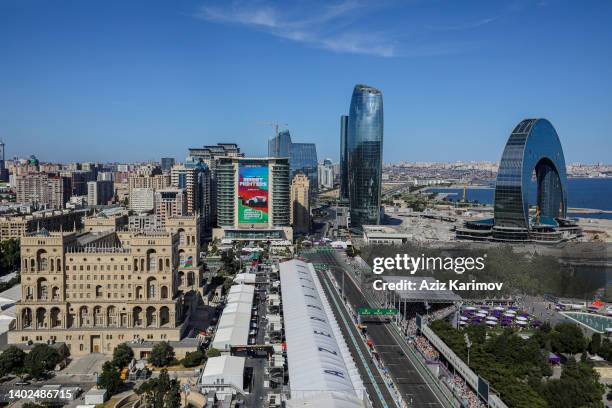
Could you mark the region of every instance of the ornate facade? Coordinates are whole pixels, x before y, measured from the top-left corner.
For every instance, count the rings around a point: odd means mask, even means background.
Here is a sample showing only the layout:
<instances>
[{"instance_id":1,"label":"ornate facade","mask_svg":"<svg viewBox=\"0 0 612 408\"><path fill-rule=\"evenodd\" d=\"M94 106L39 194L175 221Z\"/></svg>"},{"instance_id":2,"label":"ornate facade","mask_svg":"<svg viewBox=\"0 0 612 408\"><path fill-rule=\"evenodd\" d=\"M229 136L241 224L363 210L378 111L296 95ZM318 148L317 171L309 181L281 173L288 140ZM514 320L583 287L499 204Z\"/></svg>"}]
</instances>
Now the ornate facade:
<instances>
[{"instance_id":1,"label":"ornate facade","mask_svg":"<svg viewBox=\"0 0 612 408\"><path fill-rule=\"evenodd\" d=\"M9 333L9 343L58 341L66 343L73 355L86 354L94 352L111 353L117 344L136 339L151 341L179 341L184 333L186 317L184 294L200 288L201 268L198 261L199 236L198 223L196 217L180 217L172 220L164 230L144 231L56 232L41 231L21 238L22 282L22 297L16 308L16 329Z\"/></svg>"}]
</instances>

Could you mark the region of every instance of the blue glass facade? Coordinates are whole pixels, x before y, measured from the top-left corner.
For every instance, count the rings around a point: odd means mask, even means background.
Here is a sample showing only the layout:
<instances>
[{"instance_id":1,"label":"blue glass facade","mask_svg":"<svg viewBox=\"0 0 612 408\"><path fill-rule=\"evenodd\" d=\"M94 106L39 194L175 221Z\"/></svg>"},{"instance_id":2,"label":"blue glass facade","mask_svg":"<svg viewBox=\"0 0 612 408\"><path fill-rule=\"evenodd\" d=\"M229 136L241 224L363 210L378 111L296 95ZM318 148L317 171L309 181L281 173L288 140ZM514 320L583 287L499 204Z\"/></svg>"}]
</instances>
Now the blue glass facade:
<instances>
[{"instance_id":1,"label":"blue glass facade","mask_svg":"<svg viewBox=\"0 0 612 408\"><path fill-rule=\"evenodd\" d=\"M566 170L564 155L558 135L550 122L544 119L526 119L517 125L510 136L503 153L498 172L495 193L494 212L495 228L515 228L528 230L530 226L529 201L529 187L534 171L537 183L536 212L536 222L557 218L566 218L567 209Z\"/></svg>"},{"instance_id":2,"label":"blue glass facade","mask_svg":"<svg viewBox=\"0 0 612 408\"><path fill-rule=\"evenodd\" d=\"M274 157L289 158L291 153L292 140L291 139L290 133L287 129L279 132L277 137L272 138L268 142L268 157Z\"/></svg>"},{"instance_id":3,"label":"blue glass facade","mask_svg":"<svg viewBox=\"0 0 612 408\"><path fill-rule=\"evenodd\" d=\"M348 148L347 144L348 122L349 118L348 115L341 115L340 138L340 198L344 200L348 200L349 195L348 180Z\"/></svg>"},{"instance_id":4,"label":"blue glass facade","mask_svg":"<svg viewBox=\"0 0 612 408\"><path fill-rule=\"evenodd\" d=\"M278 136L273 138L268 141L268 157L274 157L289 158L290 166L290 181L299 171L309 177L310 185L310 195L313 199L318 185L318 162L315 143L293 143L290 133L287 129L278 133Z\"/></svg>"},{"instance_id":5,"label":"blue glass facade","mask_svg":"<svg viewBox=\"0 0 612 408\"><path fill-rule=\"evenodd\" d=\"M352 95L348 121L347 142L348 161L347 166L351 223L352 227L359 228L365 225L375 225L380 223L381 186L382 182L383 127L383 104L382 93L377 89L364 85L356 85Z\"/></svg>"},{"instance_id":6,"label":"blue glass facade","mask_svg":"<svg viewBox=\"0 0 612 408\"><path fill-rule=\"evenodd\" d=\"M300 171L309 177L311 194L315 192L318 185L318 163L315 143L292 143L290 153L290 179L292 180L295 175Z\"/></svg>"}]
</instances>

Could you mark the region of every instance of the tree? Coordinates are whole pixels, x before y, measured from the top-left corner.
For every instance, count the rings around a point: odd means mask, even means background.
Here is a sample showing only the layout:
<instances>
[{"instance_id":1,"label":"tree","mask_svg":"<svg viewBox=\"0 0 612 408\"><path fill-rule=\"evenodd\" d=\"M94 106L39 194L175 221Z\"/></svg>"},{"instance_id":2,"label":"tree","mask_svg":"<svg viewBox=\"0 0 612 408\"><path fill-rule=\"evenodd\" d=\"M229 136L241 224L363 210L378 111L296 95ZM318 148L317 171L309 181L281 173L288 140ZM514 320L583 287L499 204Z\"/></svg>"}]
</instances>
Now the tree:
<instances>
[{"instance_id":1,"label":"tree","mask_svg":"<svg viewBox=\"0 0 612 408\"><path fill-rule=\"evenodd\" d=\"M208 358L217 357L221 355L220 351L215 348L211 347L207 350L206 355Z\"/></svg>"},{"instance_id":2,"label":"tree","mask_svg":"<svg viewBox=\"0 0 612 408\"><path fill-rule=\"evenodd\" d=\"M170 379L166 369L162 369L158 378L153 378L147 381L135 390L136 394L140 396L144 408L180 408L180 389L179 382L175 379Z\"/></svg>"},{"instance_id":3,"label":"tree","mask_svg":"<svg viewBox=\"0 0 612 408\"><path fill-rule=\"evenodd\" d=\"M581 330L577 325L570 323L559 323L555 328L551 339L553 350L557 352L573 354L582 353L585 349L585 341Z\"/></svg>"},{"instance_id":4,"label":"tree","mask_svg":"<svg viewBox=\"0 0 612 408\"><path fill-rule=\"evenodd\" d=\"M20 263L20 244L18 239L8 239L0 243L0 271L5 272L9 272L13 271L19 267Z\"/></svg>"},{"instance_id":5,"label":"tree","mask_svg":"<svg viewBox=\"0 0 612 408\"><path fill-rule=\"evenodd\" d=\"M197 350L198 351L191 352L187 352L184 358L182 359L181 364L185 367L194 367L201 364L205 356L204 355L201 351Z\"/></svg>"},{"instance_id":6,"label":"tree","mask_svg":"<svg viewBox=\"0 0 612 408\"><path fill-rule=\"evenodd\" d=\"M113 359L112 361L115 367L122 368L128 366L134 357L134 353L130 346L126 343L121 343L114 349L113 354Z\"/></svg>"},{"instance_id":7,"label":"tree","mask_svg":"<svg viewBox=\"0 0 612 408\"><path fill-rule=\"evenodd\" d=\"M0 356L0 377L3 377L11 373L15 373L21 370L23 366L25 357L25 352L15 346L9 346Z\"/></svg>"},{"instance_id":8,"label":"tree","mask_svg":"<svg viewBox=\"0 0 612 408\"><path fill-rule=\"evenodd\" d=\"M561 378L557 380L549 380L543 387L543 394L551 407L566 407L570 408L589 407L603 407L601 400L604 388L599 382L599 375L587 364L579 363L572 357L570 357L562 370Z\"/></svg>"},{"instance_id":9,"label":"tree","mask_svg":"<svg viewBox=\"0 0 612 408\"><path fill-rule=\"evenodd\" d=\"M41 379L46 377L48 371L53 369L60 359L59 353L53 348L46 344L38 344L25 356L24 363L24 370L34 378L37 379Z\"/></svg>"},{"instance_id":10,"label":"tree","mask_svg":"<svg viewBox=\"0 0 612 408\"><path fill-rule=\"evenodd\" d=\"M106 389L110 397L111 396L117 393L121 388L123 384L123 380L121 378L120 373L117 367L110 361L108 361L103 364L101 376L98 379L98 385L102 388Z\"/></svg>"},{"instance_id":11,"label":"tree","mask_svg":"<svg viewBox=\"0 0 612 408\"><path fill-rule=\"evenodd\" d=\"M173 348L166 342L161 342L154 345L152 349L151 353L147 361L157 367L163 367L168 365L175 359L175 354Z\"/></svg>"},{"instance_id":12,"label":"tree","mask_svg":"<svg viewBox=\"0 0 612 408\"><path fill-rule=\"evenodd\" d=\"M601 347L601 334L599 333L594 333L591 338L591 340L589 344L589 352L594 355L598 354Z\"/></svg>"}]
</instances>

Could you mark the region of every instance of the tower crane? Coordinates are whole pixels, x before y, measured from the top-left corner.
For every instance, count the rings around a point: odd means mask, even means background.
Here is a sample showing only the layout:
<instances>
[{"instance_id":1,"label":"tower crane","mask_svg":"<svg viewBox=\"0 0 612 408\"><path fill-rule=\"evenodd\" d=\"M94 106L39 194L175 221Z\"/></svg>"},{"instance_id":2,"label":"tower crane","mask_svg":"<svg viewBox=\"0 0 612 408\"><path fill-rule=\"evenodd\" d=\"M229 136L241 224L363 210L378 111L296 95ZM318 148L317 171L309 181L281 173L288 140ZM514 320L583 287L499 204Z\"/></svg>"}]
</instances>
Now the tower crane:
<instances>
[{"instance_id":1,"label":"tower crane","mask_svg":"<svg viewBox=\"0 0 612 408\"><path fill-rule=\"evenodd\" d=\"M271 126L275 131L275 153L277 153L279 148L279 142L278 138L279 134L279 129L282 128L287 128L288 124L284 123L280 123L277 121L272 121L268 122L260 122L257 124L265 126Z\"/></svg>"}]
</instances>

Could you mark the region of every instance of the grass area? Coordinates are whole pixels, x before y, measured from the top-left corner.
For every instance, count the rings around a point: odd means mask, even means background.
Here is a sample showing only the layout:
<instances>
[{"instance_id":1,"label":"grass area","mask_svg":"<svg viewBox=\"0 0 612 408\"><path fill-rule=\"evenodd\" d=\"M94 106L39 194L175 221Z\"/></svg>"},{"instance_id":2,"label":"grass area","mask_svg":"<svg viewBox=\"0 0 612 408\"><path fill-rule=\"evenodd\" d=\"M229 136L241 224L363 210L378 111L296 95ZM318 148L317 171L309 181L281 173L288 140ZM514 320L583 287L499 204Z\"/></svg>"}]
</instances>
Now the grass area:
<instances>
[{"instance_id":1,"label":"grass area","mask_svg":"<svg viewBox=\"0 0 612 408\"><path fill-rule=\"evenodd\" d=\"M151 369L155 372L159 372L163 369L165 369L169 371L192 371L203 366L203 364L193 367L185 367L180 364L176 364L178 365L174 365L165 367L151 367Z\"/></svg>"}]
</instances>

